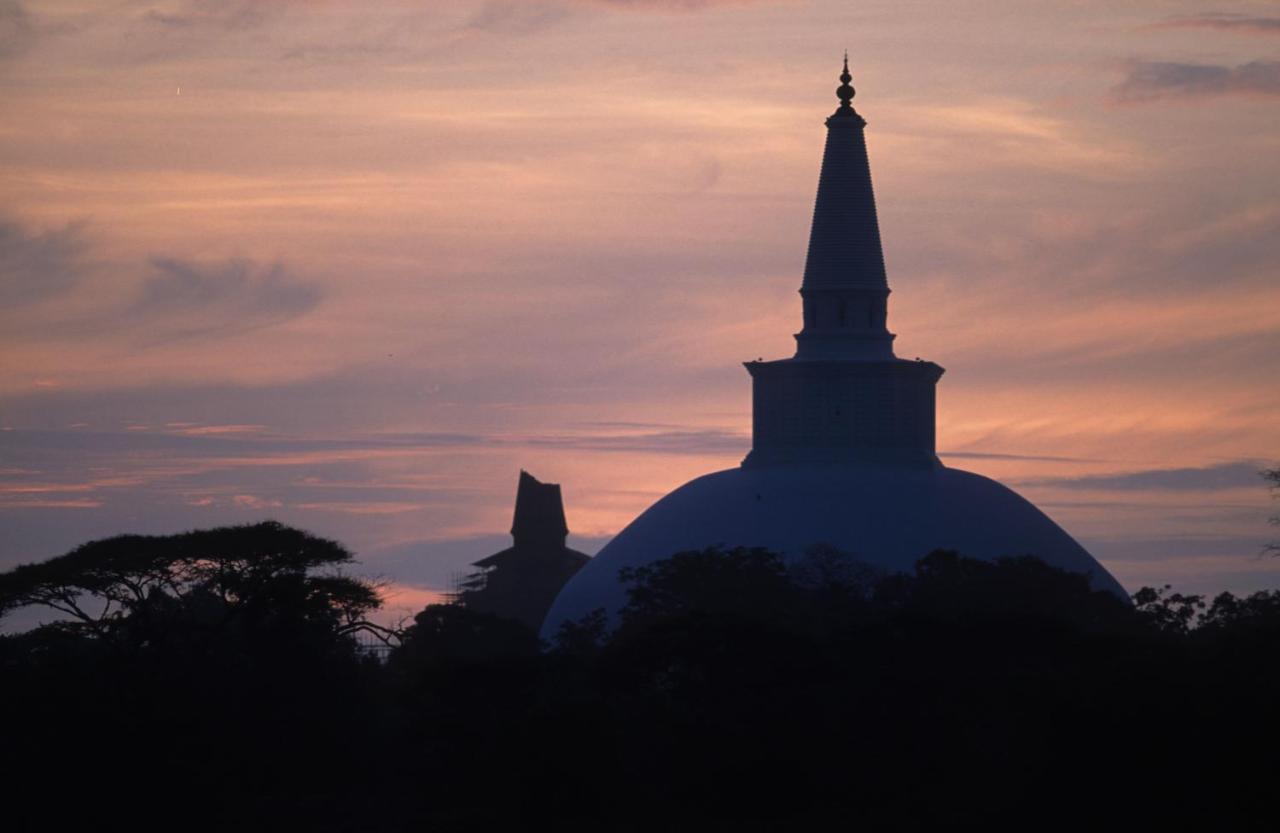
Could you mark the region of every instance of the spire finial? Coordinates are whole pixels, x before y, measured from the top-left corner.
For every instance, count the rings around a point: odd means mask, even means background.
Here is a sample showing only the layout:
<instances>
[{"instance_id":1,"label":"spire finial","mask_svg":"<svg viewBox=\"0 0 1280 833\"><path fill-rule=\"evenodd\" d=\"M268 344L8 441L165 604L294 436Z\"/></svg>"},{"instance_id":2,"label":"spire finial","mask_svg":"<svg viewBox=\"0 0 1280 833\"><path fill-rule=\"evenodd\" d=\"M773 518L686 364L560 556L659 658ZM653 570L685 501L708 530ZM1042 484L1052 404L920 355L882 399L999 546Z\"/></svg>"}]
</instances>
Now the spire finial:
<instances>
[{"instance_id":1,"label":"spire finial","mask_svg":"<svg viewBox=\"0 0 1280 833\"><path fill-rule=\"evenodd\" d=\"M848 62L848 54L845 50L843 70L840 76L841 85L837 91L837 96L841 102L840 111L851 111L852 107L851 102L855 94L855 90L851 84L852 77L849 71Z\"/></svg>"}]
</instances>

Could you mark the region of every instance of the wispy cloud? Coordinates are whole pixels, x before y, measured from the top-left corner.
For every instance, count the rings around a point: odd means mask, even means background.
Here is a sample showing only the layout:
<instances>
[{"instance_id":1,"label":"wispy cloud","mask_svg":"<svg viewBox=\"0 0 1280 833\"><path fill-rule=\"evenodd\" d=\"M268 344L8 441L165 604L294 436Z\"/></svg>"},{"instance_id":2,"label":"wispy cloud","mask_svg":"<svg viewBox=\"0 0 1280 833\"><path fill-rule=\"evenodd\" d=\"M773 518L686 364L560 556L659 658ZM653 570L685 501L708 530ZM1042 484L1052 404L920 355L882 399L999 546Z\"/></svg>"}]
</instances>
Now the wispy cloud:
<instances>
[{"instance_id":1,"label":"wispy cloud","mask_svg":"<svg viewBox=\"0 0 1280 833\"><path fill-rule=\"evenodd\" d=\"M1202 97L1232 95L1255 96L1280 96L1280 61L1256 60L1235 66L1170 62L1133 61L1128 65L1126 78L1112 89L1113 100L1125 103L1137 103L1177 97Z\"/></svg>"},{"instance_id":2,"label":"wispy cloud","mask_svg":"<svg viewBox=\"0 0 1280 833\"><path fill-rule=\"evenodd\" d=\"M149 9L143 14L146 20L165 28L185 31L207 29L227 31L240 31L260 26L268 17L268 5L250 0L239 0L239 2L210 3L204 2L185 2L171 9Z\"/></svg>"},{"instance_id":3,"label":"wispy cloud","mask_svg":"<svg viewBox=\"0 0 1280 833\"><path fill-rule=\"evenodd\" d=\"M529 2L525 0L490 0L467 19L462 28L466 31L500 34L526 34L543 29L561 22L571 15L572 11L565 2Z\"/></svg>"},{"instance_id":4,"label":"wispy cloud","mask_svg":"<svg viewBox=\"0 0 1280 833\"><path fill-rule=\"evenodd\" d=\"M770 0L578 0L589 4L620 9L633 10L676 12L696 11L722 7L743 6L765 2Z\"/></svg>"},{"instance_id":5,"label":"wispy cloud","mask_svg":"<svg viewBox=\"0 0 1280 833\"><path fill-rule=\"evenodd\" d=\"M1168 29L1207 29L1258 35L1280 36L1280 17L1252 16L1235 13L1205 13L1191 16L1175 17L1155 24L1147 28Z\"/></svg>"},{"instance_id":6,"label":"wispy cloud","mask_svg":"<svg viewBox=\"0 0 1280 833\"><path fill-rule=\"evenodd\" d=\"M156 453L201 455L214 459L259 456L264 460L277 455L309 455L317 453L363 451L406 451L414 449L477 445L486 442L483 436L448 433L421 433L354 436L340 439L297 437L273 435L239 435L222 431L203 431L197 428L184 427L165 431L11 430L0 432L0 449L14 455L26 450L63 451L74 453ZM308 456L303 462L314 461ZM208 426L215 429L227 426Z\"/></svg>"},{"instance_id":7,"label":"wispy cloud","mask_svg":"<svg viewBox=\"0 0 1280 833\"><path fill-rule=\"evenodd\" d=\"M82 499L66 498L47 499L43 498L18 498L0 500L0 507L7 509L97 509L103 505L103 501L87 498Z\"/></svg>"},{"instance_id":8,"label":"wispy cloud","mask_svg":"<svg viewBox=\"0 0 1280 833\"><path fill-rule=\"evenodd\" d=\"M1100 462L1095 459L1059 456L1027 455L1011 453L997 453L950 451L938 451L939 456L946 458L982 460L1045 462L1078 463L1091 462Z\"/></svg>"},{"instance_id":9,"label":"wispy cloud","mask_svg":"<svg viewBox=\"0 0 1280 833\"><path fill-rule=\"evenodd\" d=\"M183 424L156 431L137 425L136 430L115 431L67 430L8 430L0 433L0 449L15 454L40 450L87 453L161 453L198 456L212 465L223 463L269 465L274 460L286 465L308 465L332 459L360 458L369 455L393 455L438 449L491 448L548 448L578 451L685 455L690 454L745 453L751 443L747 434L718 430L676 430L644 433L491 435L439 432L385 433L334 438L286 436L258 431L262 426L217 425L199 426ZM1007 455L967 455L981 457L1001 457ZM355 484L342 484L347 488L355 488Z\"/></svg>"},{"instance_id":10,"label":"wispy cloud","mask_svg":"<svg viewBox=\"0 0 1280 833\"><path fill-rule=\"evenodd\" d=\"M464 29L504 34L526 34L547 28L570 18L577 9L591 8L623 12L690 13L720 8L756 5L781 0L489 0L464 24Z\"/></svg>"},{"instance_id":11,"label":"wispy cloud","mask_svg":"<svg viewBox=\"0 0 1280 833\"><path fill-rule=\"evenodd\" d=\"M237 335L289 321L314 309L324 296L318 284L296 276L283 263L261 264L246 259L198 260L168 256L155 256L146 263L141 281L129 273L138 267L129 265L95 269L79 223L44 233L29 233L14 224L0 223L0 322L9 338L87 340L148 348L167 343ZM59 300L60 308L30 315L19 309L46 300Z\"/></svg>"},{"instance_id":12,"label":"wispy cloud","mask_svg":"<svg viewBox=\"0 0 1280 833\"><path fill-rule=\"evenodd\" d=\"M1262 466L1253 462L1240 461L1210 466L1143 470L1114 474L1064 478L1050 478L1022 481L1019 486L1042 486L1081 490L1130 491L1219 491L1246 488L1264 488L1260 473Z\"/></svg>"},{"instance_id":13,"label":"wispy cloud","mask_svg":"<svg viewBox=\"0 0 1280 833\"><path fill-rule=\"evenodd\" d=\"M296 503L295 508L303 510L364 515L375 515L396 514L412 512L422 509L422 504L408 501L321 501L323 502Z\"/></svg>"},{"instance_id":14,"label":"wispy cloud","mask_svg":"<svg viewBox=\"0 0 1280 833\"><path fill-rule=\"evenodd\" d=\"M293 277L281 263L263 267L241 258L212 264L167 257L158 257L151 260L152 275L144 282L140 295L124 313L123 320L153 323L156 328L153 340L169 340L252 330L294 318L312 309L322 297L318 286Z\"/></svg>"},{"instance_id":15,"label":"wispy cloud","mask_svg":"<svg viewBox=\"0 0 1280 833\"><path fill-rule=\"evenodd\" d=\"M257 434L264 431L266 426L255 424L203 425L188 423L169 423L166 428L188 436L228 435L233 434Z\"/></svg>"},{"instance_id":16,"label":"wispy cloud","mask_svg":"<svg viewBox=\"0 0 1280 833\"><path fill-rule=\"evenodd\" d=\"M725 452L744 453L750 448L750 438L743 433L718 430L685 431L671 430L667 431L609 434L559 435L538 435L511 439L516 444L534 446L547 446L569 449L609 452L638 452L664 454L712 454Z\"/></svg>"},{"instance_id":17,"label":"wispy cloud","mask_svg":"<svg viewBox=\"0 0 1280 833\"><path fill-rule=\"evenodd\" d=\"M16 223L0 219L0 307L20 306L59 295L72 288L81 278L84 266L83 259L87 246L83 236L83 224L75 223L45 232L30 232Z\"/></svg>"},{"instance_id":18,"label":"wispy cloud","mask_svg":"<svg viewBox=\"0 0 1280 833\"><path fill-rule=\"evenodd\" d=\"M15 56L26 50L31 44L36 35L36 29L28 12L18 0L0 0L0 60L4 60Z\"/></svg>"}]
</instances>

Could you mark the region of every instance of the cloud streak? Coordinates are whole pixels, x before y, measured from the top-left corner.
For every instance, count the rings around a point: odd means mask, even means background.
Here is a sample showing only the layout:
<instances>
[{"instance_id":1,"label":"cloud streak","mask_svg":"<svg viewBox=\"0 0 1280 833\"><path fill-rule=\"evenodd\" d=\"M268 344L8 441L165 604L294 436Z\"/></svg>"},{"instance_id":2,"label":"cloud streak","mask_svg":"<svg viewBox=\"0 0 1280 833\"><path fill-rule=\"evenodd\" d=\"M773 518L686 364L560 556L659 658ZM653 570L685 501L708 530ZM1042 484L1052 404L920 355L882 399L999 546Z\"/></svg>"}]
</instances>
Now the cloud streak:
<instances>
[{"instance_id":1,"label":"cloud streak","mask_svg":"<svg viewBox=\"0 0 1280 833\"><path fill-rule=\"evenodd\" d=\"M1226 96L1230 95L1267 97L1280 96L1280 61L1256 60L1234 66L1169 62L1133 61L1128 66L1126 78L1112 89L1113 100L1123 103L1139 103L1171 98Z\"/></svg>"},{"instance_id":2,"label":"cloud streak","mask_svg":"<svg viewBox=\"0 0 1280 833\"><path fill-rule=\"evenodd\" d=\"M578 0L589 4L616 9L644 11L681 12L699 11L727 7L744 6L766 2L779 2L779 0Z\"/></svg>"},{"instance_id":3,"label":"cloud streak","mask_svg":"<svg viewBox=\"0 0 1280 833\"><path fill-rule=\"evenodd\" d=\"M939 456L945 458L980 460L1041 462L1070 463L1100 462L1098 460L1085 458L1043 455L1027 455L1011 453L998 453L951 451L938 451Z\"/></svg>"},{"instance_id":4,"label":"cloud streak","mask_svg":"<svg viewBox=\"0 0 1280 833\"><path fill-rule=\"evenodd\" d=\"M749 449L750 437L738 432L715 430L674 430L628 434L543 434L509 435L470 433L393 433L337 438L295 437L266 433L255 436L243 426L184 426L155 430L142 426L126 431L54 430L6 430L0 433L0 450L16 458L37 453L134 454L157 453L198 456L213 464L270 465L273 460L285 465L306 465L327 460L371 455L406 454L440 449L521 448L592 452L688 455L740 454ZM21 469L9 469L10 476L23 474ZM1006 455L968 455L982 457Z\"/></svg>"},{"instance_id":5,"label":"cloud streak","mask_svg":"<svg viewBox=\"0 0 1280 833\"><path fill-rule=\"evenodd\" d=\"M472 15L463 27L463 31L478 31L495 34L522 35L543 30L567 20L578 9L590 8L622 12L642 12L675 14L701 12L715 9L758 5L779 0L489 0Z\"/></svg>"},{"instance_id":6,"label":"cloud streak","mask_svg":"<svg viewBox=\"0 0 1280 833\"><path fill-rule=\"evenodd\" d=\"M1235 33L1270 36L1280 36L1280 17L1251 16L1231 13L1206 13L1198 15L1174 18L1155 24L1149 28L1162 29L1204 29L1225 31Z\"/></svg>"},{"instance_id":7,"label":"cloud streak","mask_svg":"<svg viewBox=\"0 0 1280 833\"><path fill-rule=\"evenodd\" d=\"M23 52L29 47L36 36L36 28L24 6L16 0L0 0L0 61L12 58Z\"/></svg>"},{"instance_id":8,"label":"cloud streak","mask_svg":"<svg viewBox=\"0 0 1280 833\"><path fill-rule=\"evenodd\" d=\"M151 257L139 282L128 266L101 267L91 264L81 222L43 233L31 233L12 223L0 223L0 324L11 338L22 335L26 339L125 344L139 350L169 343L233 336L287 322L312 311L324 297L319 284L297 277L281 262L265 265L241 258L209 261L166 256ZM37 314L25 311L49 300L63 304L56 309L47 303Z\"/></svg>"},{"instance_id":9,"label":"cloud streak","mask_svg":"<svg viewBox=\"0 0 1280 833\"><path fill-rule=\"evenodd\" d=\"M562 22L572 14L572 10L563 3L531 3L526 0L491 0L471 15L462 27L463 31L495 34L520 35L532 33Z\"/></svg>"},{"instance_id":10,"label":"cloud streak","mask_svg":"<svg viewBox=\"0 0 1280 833\"><path fill-rule=\"evenodd\" d=\"M1052 478L1022 481L1021 486L1053 487L1077 490L1130 491L1221 491L1246 488L1264 488L1260 473L1262 466L1256 463L1242 461L1209 466L1144 470L1116 474L1087 476L1071 478Z\"/></svg>"},{"instance_id":11,"label":"cloud streak","mask_svg":"<svg viewBox=\"0 0 1280 833\"><path fill-rule=\"evenodd\" d=\"M186 31L208 29L219 31L243 31L261 26L269 18L263 3L241 0L240 2L216 3L188 2L170 11L150 9L143 15L146 20L165 28Z\"/></svg>"},{"instance_id":12,"label":"cloud streak","mask_svg":"<svg viewBox=\"0 0 1280 833\"><path fill-rule=\"evenodd\" d=\"M314 308L322 296L317 285L294 278L282 264L260 266L243 259L214 263L202 263L170 257L156 257L149 262L153 273L143 283L140 295L123 314L123 320L154 327L154 332L147 341L160 341L222 335L256 329L296 318Z\"/></svg>"},{"instance_id":13,"label":"cloud streak","mask_svg":"<svg viewBox=\"0 0 1280 833\"><path fill-rule=\"evenodd\" d=\"M58 296L73 288L80 281L84 268L83 257L88 246L83 236L83 224L76 222L48 232L29 232L15 222L0 220L0 307L22 306Z\"/></svg>"}]
</instances>

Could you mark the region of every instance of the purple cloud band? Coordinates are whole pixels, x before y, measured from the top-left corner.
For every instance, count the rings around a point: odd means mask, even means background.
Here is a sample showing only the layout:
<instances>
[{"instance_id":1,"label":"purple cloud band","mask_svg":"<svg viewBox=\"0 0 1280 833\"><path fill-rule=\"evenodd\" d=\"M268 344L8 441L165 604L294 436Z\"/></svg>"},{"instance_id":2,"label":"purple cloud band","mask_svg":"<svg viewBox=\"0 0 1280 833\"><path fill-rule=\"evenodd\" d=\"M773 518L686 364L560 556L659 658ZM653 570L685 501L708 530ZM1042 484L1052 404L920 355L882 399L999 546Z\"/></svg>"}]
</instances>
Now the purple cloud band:
<instances>
[{"instance_id":1,"label":"purple cloud band","mask_svg":"<svg viewBox=\"0 0 1280 833\"><path fill-rule=\"evenodd\" d=\"M1201 29L1211 29L1248 34L1280 36L1280 17L1251 16L1228 13L1206 13L1198 15L1173 18L1157 24L1150 28Z\"/></svg>"},{"instance_id":2,"label":"purple cloud band","mask_svg":"<svg viewBox=\"0 0 1280 833\"><path fill-rule=\"evenodd\" d=\"M1119 102L1132 103L1179 97L1199 97L1233 95L1280 96L1280 61L1257 60L1236 66L1166 62L1135 61L1129 64L1126 78L1112 90L1113 97Z\"/></svg>"}]
</instances>

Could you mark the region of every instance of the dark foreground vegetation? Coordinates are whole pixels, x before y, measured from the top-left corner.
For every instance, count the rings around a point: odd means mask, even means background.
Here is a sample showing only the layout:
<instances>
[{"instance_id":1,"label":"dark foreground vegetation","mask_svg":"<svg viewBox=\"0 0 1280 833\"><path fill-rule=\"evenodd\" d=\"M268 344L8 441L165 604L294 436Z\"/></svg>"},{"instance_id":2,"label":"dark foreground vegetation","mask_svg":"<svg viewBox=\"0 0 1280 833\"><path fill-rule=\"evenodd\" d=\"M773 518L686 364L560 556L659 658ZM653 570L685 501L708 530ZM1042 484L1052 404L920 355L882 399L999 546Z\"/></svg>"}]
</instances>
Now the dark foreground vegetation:
<instances>
[{"instance_id":1,"label":"dark foreground vegetation","mask_svg":"<svg viewBox=\"0 0 1280 833\"><path fill-rule=\"evenodd\" d=\"M351 558L340 546L272 523L162 538L124 537L89 544L64 557L0 575L0 613L35 603L61 608L65 622L0 640L3 758L0 828L11 831L80 829L373 830L535 829L541 819L560 819L564 829L813 830L1089 829L1274 830L1280 741L1280 592L1207 600L1143 589L1131 605L1028 557L987 564L942 551L930 554L907 576L878 575L840 553L818 549L790 568L768 551L688 552L626 575L632 599L611 636L601 616L567 627L549 652L522 625L455 606L428 606L402 634L388 634L364 621L378 603L373 586L338 572ZM359 652L352 635L369 629L399 643L384 663Z\"/></svg>"}]
</instances>

